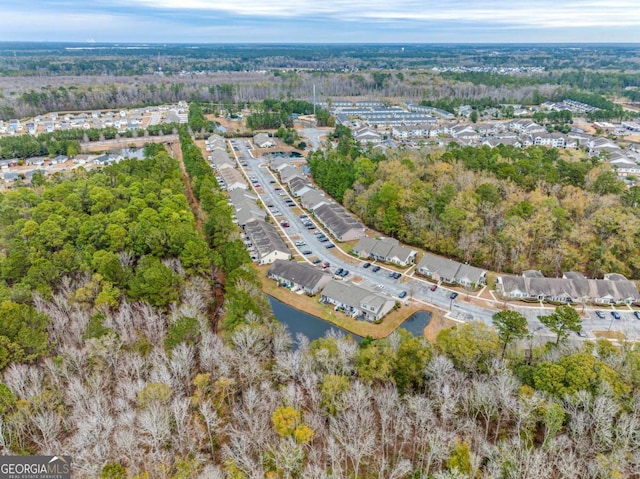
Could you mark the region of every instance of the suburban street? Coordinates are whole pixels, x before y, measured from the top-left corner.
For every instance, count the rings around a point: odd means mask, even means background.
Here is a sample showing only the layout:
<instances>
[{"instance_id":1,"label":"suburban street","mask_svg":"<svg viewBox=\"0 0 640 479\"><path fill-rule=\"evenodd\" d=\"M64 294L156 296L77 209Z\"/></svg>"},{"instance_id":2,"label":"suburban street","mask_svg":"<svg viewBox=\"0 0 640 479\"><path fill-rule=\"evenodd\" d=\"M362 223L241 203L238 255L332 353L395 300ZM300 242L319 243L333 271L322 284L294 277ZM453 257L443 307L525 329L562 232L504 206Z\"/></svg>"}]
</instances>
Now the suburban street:
<instances>
[{"instance_id":1,"label":"suburban street","mask_svg":"<svg viewBox=\"0 0 640 479\"><path fill-rule=\"evenodd\" d=\"M412 300L443 311L446 317L458 321L480 321L490 324L492 316L504 302L497 299L480 298L480 292L469 292L451 289L440 285L432 291L433 283L414 274L415 266L402 271L380 265L379 271L374 272L375 261L360 260L343 252L337 242L335 248L327 249L326 245L334 242L330 235L309 215L316 229L310 230L302 224L299 214L306 214L295 197L291 196L284 185L280 184L278 177L268 168L267 160L254 157L251 142L243 139L230 140L231 147L241 172L245 175L248 182L265 205L274 224L281 232L292 252L310 264L315 260L319 269L324 261L330 264L329 271L334 272L339 268L348 270L350 274L345 278L370 289L385 293L400 301ZM593 331L621 330L630 341L640 338L640 321L629 307L617 308L620 319L616 319L611 315L613 309L602 308L603 319L595 315L598 309L590 306L584 309L583 323L584 337L594 339ZM507 307L522 313L527 318L530 331L539 336L550 336L554 334L540 323L538 316L551 313L554 308L535 303L531 305L517 302L509 302ZM324 232L331 242L322 243L314 233L319 231ZM389 276L394 271L402 272L402 277L397 280ZM285 201L289 198L295 202L295 207L289 207ZM402 300L397 295L406 290L407 296ZM455 299L450 298L453 292L459 293ZM282 227L281 222L287 222L290 227ZM362 267L367 262L371 263L371 268ZM296 246L301 240L306 244ZM302 253L311 250L311 255ZM253 177L256 184L251 182Z\"/></svg>"}]
</instances>

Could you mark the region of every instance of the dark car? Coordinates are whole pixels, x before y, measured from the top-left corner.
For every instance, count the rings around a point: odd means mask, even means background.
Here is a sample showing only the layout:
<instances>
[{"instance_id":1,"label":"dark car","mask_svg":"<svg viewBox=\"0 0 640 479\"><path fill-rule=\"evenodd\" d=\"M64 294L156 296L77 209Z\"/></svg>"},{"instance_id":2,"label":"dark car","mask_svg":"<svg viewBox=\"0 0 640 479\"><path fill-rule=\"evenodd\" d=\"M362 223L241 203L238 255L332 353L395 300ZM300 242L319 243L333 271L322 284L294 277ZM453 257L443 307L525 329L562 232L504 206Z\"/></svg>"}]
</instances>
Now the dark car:
<instances>
[{"instance_id":1,"label":"dark car","mask_svg":"<svg viewBox=\"0 0 640 479\"><path fill-rule=\"evenodd\" d=\"M622 319L621 318L620 314L616 311L612 311L611 314L612 315L614 319L618 320Z\"/></svg>"},{"instance_id":2,"label":"dark car","mask_svg":"<svg viewBox=\"0 0 640 479\"><path fill-rule=\"evenodd\" d=\"M306 250L302 251L303 256L304 255L308 255L312 254L312 251L310 250Z\"/></svg>"},{"instance_id":3,"label":"dark car","mask_svg":"<svg viewBox=\"0 0 640 479\"><path fill-rule=\"evenodd\" d=\"M371 265L372 264L368 262L363 264L363 268L365 268L365 269L370 267Z\"/></svg>"},{"instance_id":4,"label":"dark car","mask_svg":"<svg viewBox=\"0 0 640 479\"><path fill-rule=\"evenodd\" d=\"M435 284L431 286L430 289L432 291L433 291L437 290L438 286L439 285Z\"/></svg>"},{"instance_id":5,"label":"dark car","mask_svg":"<svg viewBox=\"0 0 640 479\"><path fill-rule=\"evenodd\" d=\"M458 297L458 293L456 292L452 292L450 295L450 299L452 299L452 300L457 298Z\"/></svg>"},{"instance_id":6,"label":"dark car","mask_svg":"<svg viewBox=\"0 0 640 479\"><path fill-rule=\"evenodd\" d=\"M270 184L274 184L277 182L274 180L270 180L269 182Z\"/></svg>"},{"instance_id":7,"label":"dark car","mask_svg":"<svg viewBox=\"0 0 640 479\"><path fill-rule=\"evenodd\" d=\"M637 319L640 319L640 311L635 311L634 314Z\"/></svg>"},{"instance_id":8,"label":"dark car","mask_svg":"<svg viewBox=\"0 0 640 479\"><path fill-rule=\"evenodd\" d=\"M343 271L343 269L342 268L338 268L335 272L335 275L340 276L341 276L341 275Z\"/></svg>"},{"instance_id":9,"label":"dark car","mask_svg":"<svg viewBox=\"0 0 640 479\"><path fill-rule=\"evenodd\" d=\"M322 261L320 259L316 259L312 261L312 264L317 265L315 264L320 264Z\"/></svg>"},{"instance_id":10,"label":"dark car","mask_svg":"<svg viewBox=\"0 0 640 479\"><path fill-rule=\"evenodd\" d=\"M328 249L335 248L335 244L331 243L327 244L326 243L325 248Z\"/></svg>"},{"instance_id":11,"label":"dark car","mask_svg":"<svg viewBox=\"0 0 640 479\"><path fill-rule=\"evenodd\" d=\"M372 268L372 272L376 273L377 272L381 269L381 267L377 265Z\"/></svg>"},{"instance_id":12,"label":"dark car","mask_svg":"<svg viewBox=\"0 0 640 479\"><path fill-rule=\"evenodd\" d=\"M344 277L343 278L349 275L351 273L347 270L343 270L340 276Z\"/></svg>"},{"instance_id":13,"label":"dark car","mask_svg":"<svg viewBox=\"0 0 640 479\"><path fill-rule=\"evenodd\" d=\"M402 276L401 274L397 272L394 272L389 275L394 279L398 279Z\"/></svg>"},{"instance_id":14,"label":"dark car","mask_svg":"<svg viewBox=\"0 0 640 479\"><path fill-rule=\"evenodd\" d=\"M596 316L601 319L603 319L605 318L605 314L601 311L597 310L598 311L595 311Z\"/></svg>"},{"instance_id":15,"label":"dark car","mask_svg":"<svg viewBox=\"0 0 640 479\"><path fill-rule=\"evenodd\" d=\"M312 230L317 228L312 224L306 226L308 230Z\"/></svg>"},{"instance_id":16,"label":"dark car","mask_svg":"<svg viewBox=\"0 0 640 479\"><path fill-rule=\"evenodd\" d=\"M407 291L401 291L398 296L398 297L402 299L406 297L407 295Z\"/></svg>"}]
</instances>

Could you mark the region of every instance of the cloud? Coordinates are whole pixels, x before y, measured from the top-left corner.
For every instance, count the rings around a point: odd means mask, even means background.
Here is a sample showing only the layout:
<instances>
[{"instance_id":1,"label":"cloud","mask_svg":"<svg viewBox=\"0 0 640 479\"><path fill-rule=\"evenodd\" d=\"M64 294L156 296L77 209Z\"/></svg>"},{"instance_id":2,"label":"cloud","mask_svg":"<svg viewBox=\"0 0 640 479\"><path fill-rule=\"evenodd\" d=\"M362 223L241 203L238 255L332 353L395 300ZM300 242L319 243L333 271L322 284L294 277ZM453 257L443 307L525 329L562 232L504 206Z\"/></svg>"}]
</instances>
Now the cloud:
<instances>
[{"instance_id":1,"label":"cloud","mask_svg":"<svg viewBox=\"0 0 640 479\"><path fill-rule=\"evenodd\" d=\"M283 19L324 17L337 21L422 22L444 21L466 24L481 23L502 26L526 26L534 28L556 28L609 27L640 25L640 11L636 0L593 1L589 0L512 0L508 2L493 0L444 1L384 0L352 0L327 0L320 2L313 0L272 0L268 2L257 0L127 0L126 5L137 5L143 8L218 12L238 16ZM119 0L121 5L125 5L125 0Z\"/></svg>"},{"instance_id":2,"label":"cloud","mask_svg":"<svg viewBox=\"0 0 640 479\"><path fill-rule=\"evenodd\" d=\"M0 28L4 40L34 40L81 41L94 37L97 41L138 42L414 42L577 42L583 41L640 42L640 11L635 0L509 0L358 0L211 0L34 0L0 0Z\"/></svg>"}]
</instances>

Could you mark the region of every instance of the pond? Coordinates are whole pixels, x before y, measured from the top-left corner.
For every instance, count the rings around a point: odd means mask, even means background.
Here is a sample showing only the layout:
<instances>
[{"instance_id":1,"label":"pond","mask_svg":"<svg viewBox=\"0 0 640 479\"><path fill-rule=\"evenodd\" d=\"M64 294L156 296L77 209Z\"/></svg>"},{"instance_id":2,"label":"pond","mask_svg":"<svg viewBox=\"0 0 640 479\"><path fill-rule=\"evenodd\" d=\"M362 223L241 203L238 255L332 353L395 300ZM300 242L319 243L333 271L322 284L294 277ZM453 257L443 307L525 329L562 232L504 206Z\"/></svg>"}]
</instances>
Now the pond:
<instances>
[{"instance_id":1,"label":"pond","mask_svg":"<svg viewBox=\"0 0 640 479\"><path fill-rule=\"evenodd\" d=\"M351 336L359 342L363 338L319 318L291 307L273 297L267 296L273 311L274 315L278 321L286 325L294 340L297 334L301 333L308 337L311 341L325 336L329 330L335 330L347 335ZM427 311L419 311L411 315L411 316L400 326L416 336L422 337L424 328L429 324L431 317L431 313Z\"/></svg>"},{"instance_id":2,"label":"pond","mask_svg":"<svg viewBox=\"0 0 640 479\"><path fill-rule=\"evenodd\" d=\"M423 333L424 329L429 323L431 319L432 315L429 311L418 311L410 316L400 327L405 329L411 333L416 336L423 337Z\"/></svg>"},{"instance_id":3,"label":"pond","mask_svg":"<svg viewBox=\"0 0 640 479\"><path fill-rule=\"evenodd\" d=\"M280 322L286 325L295 342L296 335L300 333L304 334L311 341L325 336L329 330L335 330L347 335L351 336L359 342L362 338L319 318L291 307L271 296L267 296L275 317Z\"/></svg>"}]
</instances>

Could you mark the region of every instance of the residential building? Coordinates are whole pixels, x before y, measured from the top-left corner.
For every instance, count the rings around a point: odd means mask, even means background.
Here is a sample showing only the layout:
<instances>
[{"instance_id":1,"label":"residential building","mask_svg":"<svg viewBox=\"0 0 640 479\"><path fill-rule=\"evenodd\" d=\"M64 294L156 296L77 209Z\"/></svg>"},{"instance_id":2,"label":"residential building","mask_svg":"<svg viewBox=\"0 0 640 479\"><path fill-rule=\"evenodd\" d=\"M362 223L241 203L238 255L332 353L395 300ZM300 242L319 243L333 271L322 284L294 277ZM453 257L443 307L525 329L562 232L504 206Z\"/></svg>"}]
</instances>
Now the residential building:
<instances>
[{"instance_id":1,"label":"residential building","mask_svg":"<svg viewBox=\"0 0 640 479\"><path fill-rule=\"evenodd\" d=\"M315 295L331 281L331 274L325 271L305 263L300 263L278 259L274 261L268 272L268 277L277 281L281 284L292 289L294 291L301 290L310 295Z\"/></svg>"},{"instance_id":2,"label":"residential building","mask_svg":"<svg viewBox=\"0 0 640 479\"><path fill-rule=\"evenodd\" d=\"M415 262L417 251L399 244L398 240L391 238L372 238L366 237L361 239L354 247L352 252L361 258L378 260L404 266Z\"/></svg>"},{"instance_id":3,"label":"residential building","mask_svg":"<svg viewBox=\"0 0 640 479\"><path fill-rule=\"evenodd\" d=\"M365 236L365 228L363 224L352 216L341 206L332 202L331 204L324 204L315 208L312 213L324 227L340 242L349 241L359 239Z\"/></svg>"},{"instance_id":4,"label":"residential building","mask_svg":"<svg viewBox=\"0 0 640 479\"><path fill-rule=\"evenodd\" d=\"M565 136L559 133L552 133L548 134L540 134L534 135L534 146L544 146L556 148L565 148L566 144L566 140Z\"/></svg>"},{"instance_id":5,"label":"residential building","mask_svg":"<svg viewBox=\"0 0 640 479\"><path fill-rule=\"evenodd\" d=\"M562 278L546 278L540 275L498 276L496 288L505 298L533 299L534 300L573 303L619 304L623 303L630 304L640 300L637 288L633 282L618 274L605 275L605 279L587 279L579 273L569 272L564 274Z\"/></svg>"},{"instance_id":6,"label":"residential building","mask_svg":"<svg viewBox=\"0 0 640 479\"><path fill-rule=\"evenodd\" d=\"M256 219L252 219L245 224L244 231L251 243L255 248L256 262L259 264L270 264L277 260L288 260L292 257L290 251L280 236L274 226L262 220Z\"/></svg>"},{"instance_id":7,"label":"residential building","mask_svg":"<svg viewBox=\"0 0 640 479\"><path fill-rule=\"evenodd\" d=\"M225 184L227 191L230 191L237 188L248 189L248 185L243 175L236 169L228 165L223 165L218 171L218 173L223 180Z\"/></svg>"},{"instance_id":8,"label":"residential building","mask_svg":"<svg viewBox=\"0 0 640 479\"><path fill-rule=\"evenodd\" d=\"M379 321L395 307L395 301L391 298L387 296L364 288L349 282L331 280L322 291L320 301L324 303L335 305L337 309L342 309L344 313L352 317L361 317L366 320L371 321Z\"/></svg>"},{"instance_id":9,"label":"residential building","mask_svg":"<svg viewBox=\"0 0 640 479\"><path fill-rule=\"evenodd\" d=\"M382 136L375 130L371 128L366 127L358 129L353 132L353 137L355 141L362 143L378 143L382 142Z\"/></svg>"},{"instance_id":10,"label":"residential building","mask_svg":"<svg viewBox=\"0 0 640 479\"><path fill-rule=\"evenodd\" d=\"M482 269L428 253L424 253L416 268L416 272L423 275L431 278L436 281L440 281L452 284L456 283L465 286L477 286L485 283L486 277L486 271Z\"/></svg>"},{"instance_id":11,"label":"residential building","mask_svg":"<svg viewBox=\"0 0 640 479\"><path fill-rule=\"evenodd\" d=\"M219 170L225 166L229 166L235 169L236 163L229 155L225 150L214 149L209 157L211 162L214 167Z\"/></svg>"},{"instance_id":12,"label":"residential building","mask_svg":"<svg viewBox=\"0 0 640 479\"><path fill-rule=\"evenodd\" d=\"M276 146L275 141L269 137L267 133L258 133L253 137L253 141L255 145L259 148L270 148Z\"/></svg>"},{"instance_id":13,"label":"residential building","mask_svg":"<svg viewBox=\"0 0 640 479\"><path fill-rule=\"evenodd\" d=\"M309 211L313 211L321 205L328 204L330 201L324 194L319 191L315 189L311 188L310 190L304 193L300 197L301 203L303 207Z\"/></svg>"},{"instance_id":14,"label":"residential building","mask_svg":"<svg viewBox=\"0 0 640 479\"><path fill-rule=\"evenodd\" d=\"M235 220L240 227L244 228L247 223L254 219L259 219L264 220L266 217L266 213L264 209L259 207L256 202L258 198L242 188L239 188L229 191L230 204L234 207L236 218Z\"/></svg>"},{"instance_id":15,"label":"residential building","mask_svg":"<svg viewBox=\"0 0 640 479\"><path fill-rule=\"evenodd\" d=\"M297 169L293 166L289 165L286 165L278 170L281 181L285 183L289 183L292 179L298 177L302 178L303 174Z\"/></svg>"},{"instance_id":16,"label":"residential building","mask_svg":"<svg viewBox=\"0 0 640 479\"><path fill-rule=\"evenodd\" d=\"M290 180L288 185L292 195L298 197L306 193L312 189L303 178L296 176Z\"/></svg>"}]
</instances>

